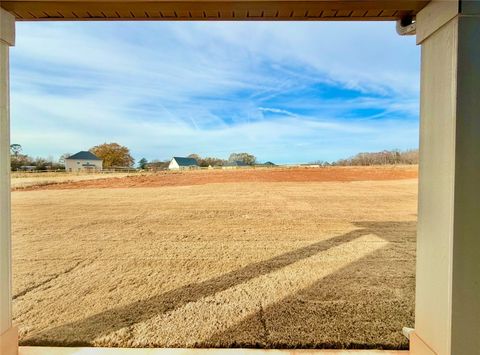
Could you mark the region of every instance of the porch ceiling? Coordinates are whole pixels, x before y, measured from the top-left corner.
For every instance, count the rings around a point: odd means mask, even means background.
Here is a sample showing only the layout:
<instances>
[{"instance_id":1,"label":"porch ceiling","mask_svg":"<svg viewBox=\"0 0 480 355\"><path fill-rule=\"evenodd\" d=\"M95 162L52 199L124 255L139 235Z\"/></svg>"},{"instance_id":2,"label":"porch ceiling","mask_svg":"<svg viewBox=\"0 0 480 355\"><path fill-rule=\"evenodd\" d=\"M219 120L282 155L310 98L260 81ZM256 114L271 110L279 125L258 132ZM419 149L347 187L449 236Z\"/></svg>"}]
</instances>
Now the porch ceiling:
<instances>
[{"instance_id":1,"label":"porch ceiling","mask_svg":"<svg viewBox=\"0 0 480 355\"><path fill-rule=\"evenodd\" d=\"M202 20L288 20L292 21L315 20L342 20L346 21L359 20L396 20L416 15L430 0L275 0L207 0L100 0L0 0L0 6L15 15L16 19L20 21L65 20Z\"/></svg>"}]
</instances>

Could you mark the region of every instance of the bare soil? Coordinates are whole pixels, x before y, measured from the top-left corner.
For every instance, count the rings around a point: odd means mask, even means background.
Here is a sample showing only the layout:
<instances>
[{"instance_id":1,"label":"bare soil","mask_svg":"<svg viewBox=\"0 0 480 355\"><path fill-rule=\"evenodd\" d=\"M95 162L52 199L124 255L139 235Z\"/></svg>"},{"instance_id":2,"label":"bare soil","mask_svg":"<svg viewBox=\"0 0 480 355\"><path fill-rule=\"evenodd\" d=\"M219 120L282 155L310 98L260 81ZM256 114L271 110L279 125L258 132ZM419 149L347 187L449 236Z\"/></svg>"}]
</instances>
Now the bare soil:
<instances>
[{"instance_id":1,"label":"bare soil","mask_svg":"<svg viewBox=\"0 0 480 355\"><path fill-rule=\"evenodd\" d=\"M403 326L414 326L416 191L416 168L330 168L326 169L205 171L170 174L68 183L36 191L13 191L14 322L20 326L20 344L25 345L144 347L380 348L385 349L405 349L409 344L400 332ZM341 182L320 179L334 179L325 172L333 172Z\"/></svg>"},{"instance_id":2,"label":"bare soil","mask_svg":"<svg viewBox=\"0 0 480 355\"><path fill-rule=\"evenodd\" d=\"M340 182L355 181L399 180L417 178L418 166L373 166L371 167L333 167L311 168L296 167L290 168L262 168L200 170L168 171L135 175L102 178L98 176L94 179L86 179L79 181L60 181L56 183L27 186L23 189L74 189L97 188L119 188L142 187L185 186L218 183L261 182L319 182L336 181Z\"/></svg>"}]
</instances>

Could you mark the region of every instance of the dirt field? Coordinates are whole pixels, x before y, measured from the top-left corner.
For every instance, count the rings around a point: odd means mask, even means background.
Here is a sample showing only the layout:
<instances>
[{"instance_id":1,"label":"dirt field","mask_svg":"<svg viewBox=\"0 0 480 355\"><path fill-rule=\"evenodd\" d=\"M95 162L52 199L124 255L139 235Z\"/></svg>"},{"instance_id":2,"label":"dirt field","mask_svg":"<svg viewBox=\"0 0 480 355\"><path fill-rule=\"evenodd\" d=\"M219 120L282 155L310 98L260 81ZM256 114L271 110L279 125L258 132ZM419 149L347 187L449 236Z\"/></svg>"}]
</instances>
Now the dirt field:
<instances>
[{"instance_id":1,"label":"dirt field","mask_svg":"<svg viewBox=\"0 0 480 355\"><path fill-rule=\"evenodd\" d=\"M57 180L47 184L32 184L29 186L22 186L22 189L70 189L103 188L155 187L200 185L210 183L266 182L320 182L335 181L339 182L354 181L366 181L411 179L417 177L418 171L417 166L380 166L376 167L336 167L314 168L269 168L221 170L164 171L156 173L129 174L128 176L106 176L99 174L90 174L90 178L68 179L62 172ZM15 191L15 182L12 183Z\"/></svg>"},{"instance_id":2,"label":"dirt field","mask_svg":"<svg viewBox=\"0 0 480 355\"><path fill-rule=\"evenodd\" d=\"M24 345L80 345L142 347L257 347L404 348L409 345L400 332L403 326L413 327L416 205L416 168L360 169L316 169L323 177L310 172L315 169L291 170L291 174L271 175L269 170L197 172L116 179L62 184L42 190L13 192L14 321L20 326L20 343ZM227 181L218 182L216 173L228 177ZM172 175L178 179L177 186L172 186Z\"/></svg>"}]
</instances>

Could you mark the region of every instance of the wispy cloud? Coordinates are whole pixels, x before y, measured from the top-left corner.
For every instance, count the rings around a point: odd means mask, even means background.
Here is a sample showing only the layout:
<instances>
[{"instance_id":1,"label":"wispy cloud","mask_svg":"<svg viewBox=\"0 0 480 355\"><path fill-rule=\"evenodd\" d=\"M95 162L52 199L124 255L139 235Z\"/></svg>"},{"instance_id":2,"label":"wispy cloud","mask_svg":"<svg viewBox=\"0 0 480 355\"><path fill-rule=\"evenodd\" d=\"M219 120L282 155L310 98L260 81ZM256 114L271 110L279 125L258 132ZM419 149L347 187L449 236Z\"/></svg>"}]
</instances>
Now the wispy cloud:
<instances>
[{"instance_id":1,"label":"wispy cloud","mask_svg":"<svg viewBox=\"0 0 480 355\"><path fill-rule=\"evenodd\" d=\"M418 77L419 53L412 38L398 37L390 23L218 23L18 23L17 45L12 52L12 140L23 145L26 152L35 155L54 155L81 150L105 141L117 141L130 147L136 157L163 158L195 152L205 155L225 156L234 151L250 151L263 160L290 162L337 159L360 151L415 147L418 143Z\"/></svg>"},{"instance_id":2,"label":"wispy cloud","mask_svg":"<svg viewBox=\"0 0 480 355\"><path fill-rule=\"evenodd\" d=\"M283 115L294 117L298 117L298 115L296 113L288 111L289 110L275 108L263 107L259 107L258 109L263 112L266 113L274 113L278 114Z\"/></svg>"}]
</instances>

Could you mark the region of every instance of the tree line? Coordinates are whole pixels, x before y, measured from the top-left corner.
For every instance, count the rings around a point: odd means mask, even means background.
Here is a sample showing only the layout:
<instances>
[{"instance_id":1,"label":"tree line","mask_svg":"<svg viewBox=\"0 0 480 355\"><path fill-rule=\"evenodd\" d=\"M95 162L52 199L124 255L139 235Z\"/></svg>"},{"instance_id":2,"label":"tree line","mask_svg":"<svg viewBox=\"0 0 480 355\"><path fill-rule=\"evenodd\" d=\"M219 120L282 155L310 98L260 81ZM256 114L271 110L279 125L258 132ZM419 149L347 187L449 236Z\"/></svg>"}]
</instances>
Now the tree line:
<instances>
[{"instance_id":1,"label":"tree line","mask_svg":"<svg viewBox=\"0 0 480 355\"><path fill-rule=\"evenodd\" d=\"M240 162L250 166L254 166L257 162L257 158L252 154L244 152L245 153L231 153L228 159L223 159L215 157L202 157L197 154L191 154L187 157L193 158L198 162L199 166L203 167L214 166L223 166L229 163Z\"/></svg>"},{"instance_id":2,"label":"tree line","mask_svg":"<svg viewBox=\"0 0 480 355\"><path fill-rule=\"evenodd\" d=\"M39 157L35 158L23 153L23 147L19 144L13 144L10 146L11 158L11 167L12 171L23 170L65 170L65 160L72 155L68 153L62 154L58 160L54 160L52 157L46 158ZM103 160L103 169L130 168L134 167L135 161L128 148L117 143L104 143L90 148L89 150L99 158ZM201 167L216 166L223 166L229 163L239 161L247 165L256 165L257 159L254 155L247 153L232 153L227 160L215 157L202 157L197 154L191 154L187 157L194 158ZM167 169L171 160L155 160L149 161L143 157L137 162L137 167L142 170L147 169L158 170Z\"/></svg>"},{"instance_id":3,"label":"tree line","mask_svg":"<svg viewBox=\"0 0 480 355\"><path fill-rule=\"evenodd\" d=\"M249 153L231 153L228 159L224 159L216 157L203 157L198 154L192 153L186 157L195 159L200 167L219 166L224 166L230 163L241 162L247 165L252 166L257 164L257 158L253 155ZM143 169L162 170L167 168L171 160L153 160L149 162L147 159L143 158L138 161L138 168Z\"/></svg>"},{"instance_id":4,"label":"tree line","mask_svg":"<svg viewBox=\"0 0 480 355\"><path fill-rule=\"evenodd\" d=\"M379 152L363 152L349 158L341 159L331 163L323 161L315 161L311 163L326 166L366 166L373 165L418 164L419 158L419 153L417 149L413 149L404 151L398 150L386 150ZM13 144L10 146L11 158L11 167L12 171L21 170L65 170L65 160L72 154L66 153L61 155L59 159L55 161L52 157L46 158L38 157L34 158L24 153L21 144ZM117 143L104 143L91 148L88 150L103 160L103 169L128 168L133 168L135 161L128 148ZM195 159L200 167L219 166L224 166L236 162L241 162L247 165L252 166L257 164L257 158L252 154L244 152L242 153L231 153L228 159L224 159L216 157L203 157L198 154L191 154L187 157ZM138 168L144 170L163 170L169 167L170 160L155 160L149 161L143 157L137 164Z\"/></svg>"},{"instance_id":5,"label":"tree line","mask_svg":"<svg viewBox=\"0 0 480 355\"><path fill-rule=\"evenodd\" d=\"M11 170L15 171L23 169L46 170L60 170L64 169L64 162L61 156L59 160L54 160L52 156L47 158L37 157L35 158L23 153L23 147L19 144L10 144L11 162Z\"/></svg>"},{"instance_id":6,"label":"tree line","mask_svg":"<svg viewBox=\"0 0 480 355\"><path fill-rule=\"evenodd\" d=\"M352 157L345 159L341 159L335 162L333 165L342 166L360 166L383 165L409 165L418 164L419 160L419 153L418 149L412 149L403 151L399 150L386 150L379 152L368 152L360 153Z\"/></svg>"},{"instance_id":7,"label":"tree line","mask_svg":"<svg viewBox=\"0 0 480 355\"><path fill-rule=\"evenodd\" d=\"M65 160L72 155L69 153L65 153L60 156L58 160L54 160L53 157L46 158L38 157L34 158L28 155L23 153L23 147L19 144L10 144L11 162L11 171L24 170L65 170ZM105 169L124 168L133 167L135 161L128 148L117 143L104 143L90 148L89 151L96 155L99 158L103 160L103 168Z\"/></svg>"}]
</instances>

